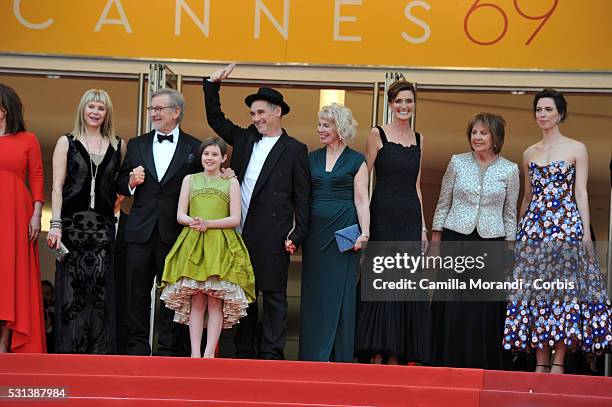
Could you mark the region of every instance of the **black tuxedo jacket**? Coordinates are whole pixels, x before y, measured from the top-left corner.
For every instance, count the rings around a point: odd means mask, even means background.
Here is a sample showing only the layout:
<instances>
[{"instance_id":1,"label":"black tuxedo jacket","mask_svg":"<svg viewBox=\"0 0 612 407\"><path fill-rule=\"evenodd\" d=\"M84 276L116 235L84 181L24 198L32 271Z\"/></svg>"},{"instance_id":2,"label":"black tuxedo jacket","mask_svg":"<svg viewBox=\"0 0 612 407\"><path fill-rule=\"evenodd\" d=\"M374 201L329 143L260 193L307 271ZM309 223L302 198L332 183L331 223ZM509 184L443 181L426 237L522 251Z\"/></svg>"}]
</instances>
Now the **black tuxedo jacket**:
<instances>
[{"instance_id":1,"label":"black tuxedo jacket","mask_svg":"<svg viewBox=\"0 0 612 407\"><path fill-rule=\"evenodd\" d=\"M132 139L128 142L126 155L117 179L117 190L119 194L130 196L128 184L129 180L129 173L137 166L143 166L145 170L145 181L136 187L132 208L126 225L125 236L125 241L129 243L143 243L148 241L156 224L158 225L161 239L164 243L172 244L176 239L182 227L177 221L176 214L181 185L185 176L202 170L201 160L198 156L200 141L181 130L175 154L162 180L158 179L153 156L154 131Z\"/></svg>"},{"instance_id":2,"label":"black tuxedo jacket","mask_svg":"<svg viewBox=\"0 0 612 407\"><path fill-rule=\"evenodd\" d=\"M284 131L270 152L258 177L251 199L248 212L242 232L242 236L249 251L255 274L257 289L286 292L289 255L284 249L284 240L290 238L297 247L301 244L307 231L309 213L310 179L308 160L308 153L306 145L289 136ZM207 118L209 126L229 144L233 146L233 150L230 165L242 183L249 162L255 141L261 136L253 124L246 129L236 125L226 118L221 110L219 94L220 84L211 82L205 78L203 83Z\"/></svg>"}]
</instances>

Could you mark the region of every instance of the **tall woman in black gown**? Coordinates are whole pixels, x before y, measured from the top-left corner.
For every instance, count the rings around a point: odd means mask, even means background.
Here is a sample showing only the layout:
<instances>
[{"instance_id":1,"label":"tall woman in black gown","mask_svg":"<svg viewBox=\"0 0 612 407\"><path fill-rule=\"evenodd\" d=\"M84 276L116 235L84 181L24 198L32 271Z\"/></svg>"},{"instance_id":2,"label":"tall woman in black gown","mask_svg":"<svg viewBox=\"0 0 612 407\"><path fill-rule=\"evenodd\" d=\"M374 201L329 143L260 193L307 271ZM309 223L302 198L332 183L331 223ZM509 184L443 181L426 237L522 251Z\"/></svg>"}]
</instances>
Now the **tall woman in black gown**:
<instances>
[{"instance_id":1,"label":"tall woman in black gown","mask_svg":"<svg viewBox=\"0 0 612 407\"><path fill-rule=\"evenodd\" d=\"M411 129L410 120L416 104L416 93L412 84L403 80L393 83L388 90L389 106L393 113L393 120L390 124L373 128L368 138L366 148L366 159L369 171L376 168L376 182L370 207L371 216L370 241L402 241L421 242L424 249L427 244L427 235L421 203L420 171L424 137ZM383 363L396 364L400 361L412 361L429 364L430 352L430 315L428 302L404 301L364 302L360 303L356 337L356 353L362 357L370 357L372 363Z\"/></svg>"},{"instance_id":2,"label":"tall woman in black gown","mask_svg":"<svg viewBox=\"0 0 612 407\"><path fill-rule=\"evenodd\" d=\"M125 145L114 133L112 103L108 93L99 89L92 89L85 92L76 111L74 128L70 134L60 137L54 151L53 162L52 217L48 241L49 247L58 246L62 241L70 252L64 260L56 263L55 288L55 344L57 353L88 353L107 354L115 352L115 331L113 263L112 249L115 235L114 214L114 203L116 198L115 179L121 163L121 152Z\"/></svg>"}]
</instances>

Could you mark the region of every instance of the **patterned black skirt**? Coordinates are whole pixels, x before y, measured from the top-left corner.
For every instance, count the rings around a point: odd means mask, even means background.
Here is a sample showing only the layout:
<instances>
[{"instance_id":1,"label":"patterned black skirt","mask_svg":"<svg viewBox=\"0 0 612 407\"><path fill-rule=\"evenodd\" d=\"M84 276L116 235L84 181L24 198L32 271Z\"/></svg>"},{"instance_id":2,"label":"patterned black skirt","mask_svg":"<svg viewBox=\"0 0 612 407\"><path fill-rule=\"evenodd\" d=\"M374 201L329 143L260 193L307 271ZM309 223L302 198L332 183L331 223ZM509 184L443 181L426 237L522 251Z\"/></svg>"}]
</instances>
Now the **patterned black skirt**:
<instances>
[{"instance_id":1,"label":"patterned black skirt","mask_svg":"<svg viewBox=\"0 0 612 407\"><path fill-rule=\"evenodd\" d=\"M92 211L77 212L70 218L63 218L63 232L62 241L71 253L61 262L56 262L55 288L55 336L57 353L84 353L107 354L115 353L115 315L113 265L113 249L115 233L115 225L113 220Z\"/></svg>"}]
</instances>

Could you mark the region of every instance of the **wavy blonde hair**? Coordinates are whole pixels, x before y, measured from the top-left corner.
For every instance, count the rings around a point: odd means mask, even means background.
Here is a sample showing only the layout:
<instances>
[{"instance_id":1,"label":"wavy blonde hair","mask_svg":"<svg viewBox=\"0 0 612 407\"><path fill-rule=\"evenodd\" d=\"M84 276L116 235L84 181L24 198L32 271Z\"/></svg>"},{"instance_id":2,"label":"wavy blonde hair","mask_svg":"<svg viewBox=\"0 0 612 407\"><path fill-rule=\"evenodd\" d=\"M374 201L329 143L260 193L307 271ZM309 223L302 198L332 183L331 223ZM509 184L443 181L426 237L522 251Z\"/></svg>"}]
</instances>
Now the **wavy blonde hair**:
<instances>
[{"instance_id":1,"label":"wavy blonde hair","mask_svg":"<svg viewBox=\"0 0 612 407\"><path fill-rule=\"evenodd\" d=\"M329 105L324 106L318 114L319 119L326 120L332 123L336 129L341 141L346 145L350 144L356 135L356 127L358 123L354 119L350 109L340 104L333 103Z\"/></svg>"},{"instance_id":2,"label":"wavy blonde hair","mask_svg":"<svg viewBox=\"0 0 612 407\"><path fill-rule=\"evenodd\" d=\"M113 107L111 99L107 92L101 89L89 89L84 93L76 110L74 125L72 132L76 140L83 142L86 135L86 131L84 115L85 108L89 102L98 102L104 104L106 108L106 114L100 130L102 136L108 140L113 149L117 150L118 142L114 128L113 111Z\"/></svg>"}]
</instances>

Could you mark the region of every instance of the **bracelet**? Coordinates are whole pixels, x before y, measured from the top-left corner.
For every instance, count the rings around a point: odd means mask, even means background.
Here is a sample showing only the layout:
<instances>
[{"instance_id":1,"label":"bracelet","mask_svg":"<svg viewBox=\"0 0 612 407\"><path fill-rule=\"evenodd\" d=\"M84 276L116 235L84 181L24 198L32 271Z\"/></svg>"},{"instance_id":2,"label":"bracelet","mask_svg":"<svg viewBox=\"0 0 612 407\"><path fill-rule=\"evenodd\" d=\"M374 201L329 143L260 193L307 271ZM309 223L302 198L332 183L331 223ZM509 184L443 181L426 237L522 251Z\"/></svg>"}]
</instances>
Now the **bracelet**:
<instances>
[{"instance_id":1,"label":"bracelet","mask_svg":"<svg viewBox=\"0 0 612 407\"><path fill-rule=\"evenodd\" d=\"M63 223L61 219L53 219L53 217L50 221L50 228L55 228L62 229L62 227Z\"/></svg>"},{"instance_id":2,"label":"bracelet","mask_svg":"<svg viewBox=\"0 0 612 407\"><path fill-rule=\"evenodd\" d=\"M364 237L368 239L369 239L369 235L367 235L363 233L359 235L363 237Z\"/></svg>"}]
</instances>

